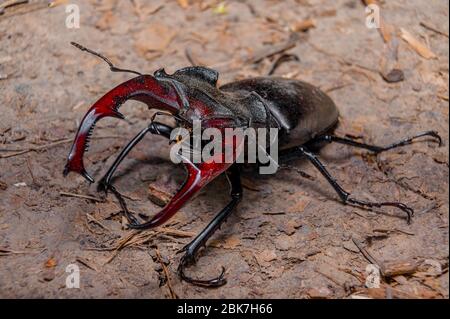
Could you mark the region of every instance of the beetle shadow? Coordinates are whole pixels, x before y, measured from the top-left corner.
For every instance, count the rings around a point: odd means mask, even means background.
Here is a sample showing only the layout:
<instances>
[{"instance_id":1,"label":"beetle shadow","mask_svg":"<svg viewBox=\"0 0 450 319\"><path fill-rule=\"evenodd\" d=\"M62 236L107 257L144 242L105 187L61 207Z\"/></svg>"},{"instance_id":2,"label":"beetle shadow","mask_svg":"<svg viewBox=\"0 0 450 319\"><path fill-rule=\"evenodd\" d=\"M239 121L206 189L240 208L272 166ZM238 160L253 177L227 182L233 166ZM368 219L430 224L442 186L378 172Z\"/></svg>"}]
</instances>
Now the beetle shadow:
<instances>
[{"instance_id":1,"label":"beetle shadow","mask_svg":"<svg viewBox=\"0 0 450 319\"><path fill-rule=\"evenodd\" d=\"M153 156L143 159L137 160L133 160L122 163L120 170L119 169L111 180L111 184L116 185L128 178L138 177L139 183L148 184L152 182L160 181L170 187L171 197L180 189L187 178L188 174L183 164L174 164L169 158ZM193 198L200 197L205 195L210 198L220 199L220 203L216 203L219 210L221 203L224 207L229 198L224 195L229 193L223 191L225 187L228 190L229 185L226 180L223 173L219 177L212 181Z\"/></svg>"},{"instance_id":2,"label":"beetle shadow","mask_svg":"<svg viewBox=\"0 0 450 319\"><path fill-rule=\"evenodd\" d=\"M254 165L248 167L242 174L243 177L250 178L259 184L263 184L270 183L271 179L281 180L286 183L299 186L304 186L305 190L310 191L325 199L339 203L345 206L351 206L369 212L400 219L404 219L404 216L391 212L380 209L363 207L356 205L348 204L344 204L339 199L337 194L332 187L317 170L311 170L306 159L300 158L289 161L290 165L306 172L310 171L315 180L310 180L297 173L291 174L280 172L278 174L262 175L258 173L258 167ZM152 176L152 179L138 179L143 183L160 179L160 175L171 172L169 178L180 188L188 175L181 164L176 165L170 159L152 156L142 160L137 160L129 161L121 165L121 169L115 174L112 180L113 185L132 175L139 173ZM216 205L213 213L219 210L222 204L225 205L226 199L216 195L223 193L223 189L227 184L212 181L205 189L201 191L198 197L205 195L209 198L216 197L221 201ZM321 158L326 159L326 163L335 160L339 162L344 161L352 157L352 154L347 154L335 156L321 155ZM157 172L148 174L148 170L153 170L157 168ZM317 181L322 178L321 182Z\"/></svg>"},{"instance_id":3,"label":"beetle shadow","mask_svg":"<svg viewBox=\"0 0 450 319\"><path fill-rule=\"evenodd\" d=\"M121 163L120 169L118 169L111 180L111 183L114 184L119 182L126 178L136 174L139 174L141 182L146 182L156 180L161 173L170 169L180 170L180 172L184 172L182 168L178 168L168 159L161 157L153 157L137 160L129 160L125 162ZM175 176L183 175L185 174L172 174ZM142 178L142 176L150 176L147 178Z\"/></svg>"},{"instance_id":4,"label":"beetle shadow","mask_svg":"<svg viewBox=\"0 0 450 319\"><path fill-rule=\"evenodd\" d=\"M304 186L305 190L310 191L328 200L336 202L344 206L349 206L357 208L364 211L374 213L392 218L405 219L405 216L398 213L394 213L392 208L392 212L379 209L374 207L370 208L349 203L345 204L341 201L331 185L326 180L317 170L313 170L314 174L310 174L305 168L307 168L308 160L302 158L294 159L289 162L292 166L313 176L315 180L310 180L302 176L296 172L293 174L281 173L283 174L263 175L258 174L257 168L253 168L253 173L250 169L244 176L254 178L255 181L266 183L273 179L281 180L286 183L300 186L300 185ZM327 162L333 161L334 156L321 156L321 158L326 159ZM352 157L351 155L349 156L341 156L337 157L338 161L344 160ZM329 173L333 175L333 171ZM326 187L322 187L325 183ZM318 182L319 178L322 181ZM338 183L341 184L341 183L338 179Z\"/></svg>"}]
</instances>

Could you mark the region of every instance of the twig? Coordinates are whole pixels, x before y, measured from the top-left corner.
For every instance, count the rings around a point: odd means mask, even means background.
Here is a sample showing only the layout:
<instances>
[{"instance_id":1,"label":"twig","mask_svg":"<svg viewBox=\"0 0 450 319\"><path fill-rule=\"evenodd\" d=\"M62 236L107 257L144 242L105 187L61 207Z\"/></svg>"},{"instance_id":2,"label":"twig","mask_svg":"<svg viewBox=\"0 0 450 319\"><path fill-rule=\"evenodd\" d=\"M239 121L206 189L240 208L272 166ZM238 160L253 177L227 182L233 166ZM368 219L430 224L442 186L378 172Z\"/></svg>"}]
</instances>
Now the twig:
<instances>
[{"instance_id":1,"label":"twig","mask_svg":"<svg viewBox=\"0 0 450 319\"><path fill-rule=\"evenodd\" d=\"M67 192L60 192L60 194L61 196L72 197L86 199L91 200L97 202L103 202L105 201L101 199L93 196L79 194Z\"/></svg>"},{"instance_id":2,"label":"twig","mask_svg":"<svg viewBox=\"0 0 450 319\"><path fill-rule=\"evenodd\" d=\"M260 62L264 59L270 57L288 50L296 46L297 41L298 39L298 35L294 33L292 33L288 40L286 42L276 45L271 46L269 49L263 49L255 54L254 57L247 60L247 63L252 64L254 64Z\"/></svg>"},{"instance_id":3,"label":"twig","mask_svg":"<svg viewBox=\"0 0 450 319\"><path fill-rule=\"evenodd\" d=\"M0 20L8 18L17 15L21 15L25 14L39 10L44 9L51 7L51 3L40 2L36 2L30 3L28 1L23 3L25 5L17 6L13 9L13 10L5 12L2 15L2 9L0 9Z\"/></svg>"},{"instance_id":4,"label":"twig","mask_svg":"<svg viewBox=\"0 0 450 319\"><path fill-rule=\"evenodd\" d=\"M4 9L15 6L27 3L30 1L28 0L8 0L0 4L0 14L2 13Z\"/></svg>"},{"instance_id":5,"label":"twig","mask_svg":"<svg viewBox=\"0 0 450 319\"><path fill-rule=\"evenodd\" d=\"M380 262L374 257L364 248L360 242L353 237L352 236L352 240L354 243L358 248L365 258L373 264L377 265L380 269L381 272L384 273L384 269L385 269L384 265Z\"/></svg>"},{"instance_id":6,"label":"twig","mask_svg":"<svg viewBox=\"0 0 450 319\"><path fill-rule=\"evenodd\" d=\"M339 90L345 87L352 85L351 83L342 83L344 84L336 85L331 87L325 88L322 90L326 93L329 93L333 91Z\"/></svg>"},{"instance_id":7,"label":"twig","mask_svg":"<svg viewBox=\"0 0 450 319\"><path fill-rule=\"evenodd\" d=\"M122 248L126 246L126 245L132 238L138 234L138 231L132 231L130 232L120 239L118 244L114 250L113 254L108 259L104 264L105 265L111 262L118 254Z\"/></svg>"},{"instance_id":8,"label":"twig","mask_svg":"<svg viewBox=\"0 0 450 319\"><path fill-rule=\"evenodd\" d=\"M86 217L85 222L86 228L92 233L98 235L103 235L103 232L100 232L95 230L91 227L90 222L88 217Z\"/></svg>"},{"instance_id":9,"label":"twig","mask_svg":"<svg viewBox=\"0 0 450 319\"><path fill-rule=\"evenodd\" d=\"M32 179L32 183L35 185L39 185L36 182L34 175L32 171L30 161L28 157L27 159L27 167L30 175Z\"/></svg>"},{"instance_id":10,"label":"twig","mask_svg":"<svg viewBox=\"0 0 450 319\"><path fill-rule=\"evenodd\" d=\"M420 25L425 28L436 33L446 37L449 38L449 34L443 31L439 30L436 28L422 21L421 23L420 21Z\"/></svg>"},{"instance_id":11,"label":"twig","mask_svg":"<svg viewBox=\"0 0 450 319\"><path fill-rule=\"evenodd\" d=\"M36 252L18 251L12 250L5 248L0 248L0 256L7 256L11 255L20 254L37 253Z\"/></svg>"},{"instance_id":12,"label":"twig","mask_svg":"<svg viewBox=\"0 0 450 319\"><path fill-rule=\"evenodd\" d=\"M105 264L110 262L118 253L120 249L134 245L142 245L146 243L151 239L163 234L174 237L189 238L193 237L196 233L173 229L165 227L157 228L158 229L148 231L132 233L132 235L126 235L120 239L118 243L109 247L100 247L102 248L94 247L87 247L86 250L99 251L116 251Z\"/></svg>"},{"instance_id":13,"label":"twig","mask_svg":"<svg viewBox=\"0 0 450 319\"><path fill-rule=\"evenodd\" d=\"M420 211L419 211L415 214L419 215L417 216L425 214L431 211L431 210L439 208L441 205L437 202L433 202L433 203L429 205Z\"/></svg>"},{"instance_id":14,"label":"twig","mask_svg":"<svg viewBox=\"0 0 450 319\"><path fill-rule=\"evenodd\" d=\"M27 149L0 149L0 152L12 152L14 153L4 155L0 155L0 159L4 158L8 158L25 154L31 152L36 152L49 149L63 144L69 143L73 141L73 138L68 138L59 141L35 147L31 147ZM97 137L93 139L104 139L113 138L117 138L120 136L106 136L102 137Z\"/></svg>"},{"instance_id":15,"label":"twig","mask_svg":"<svg viewBox=\"0 0 450 319\"><path fill-rule=\"evenodd\" d=\"M8 127L7 127L1 131L0 132L0 136L2 136L10 131L11 131L12 127L10 126Z\"/></svg>"},{"instance_id":16,"label":"twig","mask_svg":"<svg viewBox=\"0 0 450 319\"><path fill-rule=\"evenodd\" d=\"M161 266L165 275L167 281L167 285L172 299L178 299L178 297L174 291L172 286L171 281L170 275L168 270L162 259L160 252L157 246L155 246L155 250L157 259Z\"/></svg>"},{"instance_id":17,"label":"twig","mask_svg":"<svg viewBox=\"0 0 450 319\"><path fill-rule=\"evenodd\" d=\"M150 232L142 232L133 230L121 238L116 246L112 248L92 249L90 250L114 250L113 254L110 257L105 263L104 265L109 263L117 256L121 249L133 245L140 245L144 244L154 237L158 236L159 232L168 234L172 236L187 237L191 237L195 234L188 232L181 231L165 228L161 228Z\"/></svg>"},{"instance_id":18,"label":"twig","mask_svg":"<svg viewBox=\"0 0 450 319\"><path fill-rule=\"evenodd\" d=\"M64 139L64 140L36 147L31 147L27 149L18 151L16 151L13 153L4 155L0 155L0 158L8 158L16 156L21 155L34 151L39 151L47 149L60 145L67 143L72 141L72 139ZM8 150L1 150L4 151L10 151Z\"/></svg>"},{"instance_id":19,"label":"twig","mask_svg":"<svg viewBox=\"0 0 450 319\"><path fill-rule=\"evenodd\" d=\"M88 222L92 222L95 223L104 229L109 231L109 229L94 217L90 214L88 213L86 214L88 221Z\"/></svg>"},{"instance_id":20,"label":"twig","mask_svg":"<svg viewBox=\"0 0 450 319\"><path fill-rule=\"evenodd\" d=\"M397 232L405 234L411 236L415 236L415 233L411 232L396 228L392 229L383 229L379 228L381 229L373 229L373 232L386 233Z\"/></svg>"},{"instance_id":21,"label":"twig","mask_svg":"<svg viewBox=\"0 0 450 319\"><path fill-rule=\"evenodd\" d=\"M188 238L192 237L196 235L194 232L191 232L174 229L163 227L161 228L156 229L158 230L154 230L158 233L163 233L172 236Z\"/></svg>"},{"instance_id":22,"label":"twig","mask_svg":"<svg viewBox=\"0 0 450 319\"><path fill-rule=\"evenodd\" d=\"M98 269L94 266L90 264L87 260L81 257L77 257L76 260L77 261L83 265L89 268L90 269L95 271L98 272Z\"/></svg>"},{"instance_id":23,"label":"twig","mask_svg":"<svg viewBox=\"0 0 450 319\"><path fill-rule=\"evenodd\" d=\"M272 212L268 211L270 212L263 212L263 215L284 215L287 213L283 211L276 212Z\"/></svg>"},{"instance_id":24,"label":"twig","mask_svg":"<svg viewBox=\"0 0 450 319\"><path fill-rule=\"evenodd\" d=\"M141 199L132 197L124 194L122 194L123 197L129 200L134 201L141 201Z\"/></svg>"},{"instance_id":25,"label":"twig","mask_svg":"<svg viewBox=\"0 0 450 319\"><path fill-rule=\"evenodd\" d=\"M274 61L267 74L269 76L274 74L275 72L281 65L282 64L289 61L295 61L299 62L300 60L297 55L293 54L282 54Z\"/></svg>"}]
</instances>

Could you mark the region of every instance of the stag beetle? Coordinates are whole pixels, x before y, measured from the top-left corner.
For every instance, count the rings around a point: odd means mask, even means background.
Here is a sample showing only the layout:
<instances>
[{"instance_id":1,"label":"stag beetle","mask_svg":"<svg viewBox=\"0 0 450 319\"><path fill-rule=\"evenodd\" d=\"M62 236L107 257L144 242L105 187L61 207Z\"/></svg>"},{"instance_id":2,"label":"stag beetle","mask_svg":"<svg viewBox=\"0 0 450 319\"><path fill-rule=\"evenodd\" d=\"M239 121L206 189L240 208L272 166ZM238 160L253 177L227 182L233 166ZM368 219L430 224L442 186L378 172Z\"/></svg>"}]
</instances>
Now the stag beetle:
<instances>
[{"instance_id":1,"label":"stag beetle","mask_svg":"<svg viewBox=\"0 0 450 319\"><path fill-rule=\"evenodd\" d=\"M370 208L374 207L393 206L403 211L409 224L414 213L413 209L400 202L380 202L361 200L351 197L349 192L345 191L327 170L313 150L315 146L333 142L365 149L376 154L412 143L415 139L425 136L432 136L441 146L442 140L436 131L427 131L386 146L379 146L362 143L350 138L332 135L338 121L338 109L329 96L316 87L302 81L271 77L261 77L242 80L217 87L218 72L209 68L196 66L183 68L172 74L167 74L163 69L156 71L154 75L142 74L135 71L117 68L104 56L73 42L76 47L100 57L109 64L112 72L131 72L138 76L119 85L107 93L92 106L82 120L72 145L64 171L64 177L71 171L79 173L93 184L94 180L86 171L83 162L83 156L87 149L89 140L96 122L103 117L125 118L119 111L119 107L129 99L144 102L148 107L164 111L175 118L177 125L188 127L192 125L193 119L201 119L203 128L213 127L220 128L249 126L277 128L279 132L279 162L282 163L292 158L305 157L314 165L335 190L343 203ZM183 162L187 172L187 178L179 190L165 207L148 221L141 223L129 211L123 198L111 183L112 177L118 166L131 150L148 133L164 136L169 139L173 128L155 120L156 113L147 126L125 146L111 167L99 183L98 190L106 192L110 190L118 199L123 211L129 222L129 227L133 229L144 229L160 226L168 220L197 193L216 177L225 172L231 188L231 201L213 219L199 235L182 249L183 254L178 269L178 273L181 279L193 284L205 287L217 287L226 283L224 276L224 268L219 276L210 280L194 279L185 274L185 268L195 263L195 256L200 249L227 218L242 199L243 193L240 177L240 165L233 163L220 163L212 162L195 164L188 161Z\"/></svg>"}]
</instances>

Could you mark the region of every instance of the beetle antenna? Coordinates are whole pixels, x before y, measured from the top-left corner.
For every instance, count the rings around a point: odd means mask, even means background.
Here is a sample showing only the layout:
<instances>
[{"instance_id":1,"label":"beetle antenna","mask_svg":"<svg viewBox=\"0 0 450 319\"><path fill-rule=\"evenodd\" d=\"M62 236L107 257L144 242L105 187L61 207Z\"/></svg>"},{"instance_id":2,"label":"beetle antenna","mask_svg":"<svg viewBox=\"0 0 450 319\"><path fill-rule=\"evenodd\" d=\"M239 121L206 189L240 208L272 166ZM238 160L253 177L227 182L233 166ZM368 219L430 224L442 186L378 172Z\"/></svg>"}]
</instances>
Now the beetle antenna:
<instances>
[{"instance_id":1,"label":"beetle antenna","mask_svg":"<svg viewBox=\"0 0 450 319\"><path fill-rule=\"evenodd\" d=\"M85 51L96 56L100 58L108 64L112 72L122 72L131 73L139 75L142 75L142 73L132 70L118 68L114 66L112 62L107 58L101 54L96 52L81 45L77 43L73 42L71 42L71 45L75 46L77 48L82 51Z\"/></svg>"}]
</instances>

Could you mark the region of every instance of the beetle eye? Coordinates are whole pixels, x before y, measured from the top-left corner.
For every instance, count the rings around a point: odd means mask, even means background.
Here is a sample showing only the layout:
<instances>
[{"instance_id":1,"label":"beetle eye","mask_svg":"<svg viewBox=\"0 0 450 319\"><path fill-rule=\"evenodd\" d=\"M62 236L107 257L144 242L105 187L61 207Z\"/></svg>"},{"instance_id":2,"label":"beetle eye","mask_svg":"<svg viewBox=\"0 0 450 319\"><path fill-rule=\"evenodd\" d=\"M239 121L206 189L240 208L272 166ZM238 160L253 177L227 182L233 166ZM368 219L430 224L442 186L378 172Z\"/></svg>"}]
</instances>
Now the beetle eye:
<instances>
[{"instance_id":1,"label":"beetle eye","mask_svg":"<svg viewBox=\"0 0 450 319\"><path fill-rule=\"evenodd\" d=\"M154 76L157 77L162 77L167 76L167 73L166 73L164 68L161 68L159 69L154 72Z\"/></svg>"}]
</instances>

